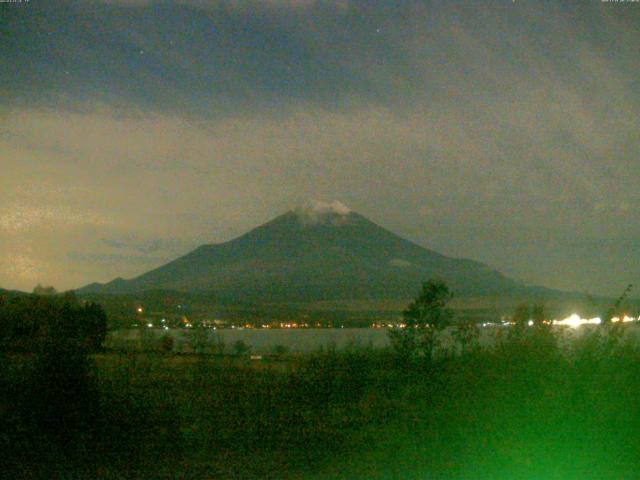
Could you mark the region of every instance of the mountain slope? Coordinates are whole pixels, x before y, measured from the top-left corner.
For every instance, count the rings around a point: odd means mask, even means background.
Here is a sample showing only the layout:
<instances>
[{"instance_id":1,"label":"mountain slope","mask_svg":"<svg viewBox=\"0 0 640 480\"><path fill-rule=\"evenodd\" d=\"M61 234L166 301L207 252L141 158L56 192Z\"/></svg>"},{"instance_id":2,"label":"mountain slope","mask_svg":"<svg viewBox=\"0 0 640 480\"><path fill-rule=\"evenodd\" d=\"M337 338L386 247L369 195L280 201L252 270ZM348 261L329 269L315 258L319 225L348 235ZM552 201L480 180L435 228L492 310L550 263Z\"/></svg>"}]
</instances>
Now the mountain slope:
<instances>
[{"instance_id":1,"label":"mountain slope","mask_svg":"<svg viewBox=\"0 0 640 480\"><path fill-rule=\"evenodd\" d=\"M300 209L288 212L229 242L201 246L192 252L169 263L130 280L117 279L105 285L93 284L84 288L83 292L121 293L160 290L211 292L223 297L297 301L375 298L407 298L413 296L421 281L436 276L447 281L458 294L474 294L514 293L526 287L478 262L447 257L422 247L400 237L337 203L313 209Z\"/></svg>"}]
</instances>

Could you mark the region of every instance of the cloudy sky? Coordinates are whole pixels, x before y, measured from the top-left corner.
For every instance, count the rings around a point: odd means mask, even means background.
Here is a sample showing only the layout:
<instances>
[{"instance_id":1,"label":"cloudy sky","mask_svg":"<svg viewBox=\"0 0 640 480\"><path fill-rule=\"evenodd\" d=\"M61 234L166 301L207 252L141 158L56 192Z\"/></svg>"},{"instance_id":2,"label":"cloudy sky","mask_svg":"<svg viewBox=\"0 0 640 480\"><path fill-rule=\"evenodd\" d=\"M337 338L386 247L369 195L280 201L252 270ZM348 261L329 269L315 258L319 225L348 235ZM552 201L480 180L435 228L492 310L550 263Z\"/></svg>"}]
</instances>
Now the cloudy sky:
<instances>
[{"instance_id":1,"label":"cloudy sky","mask_svg":"<svg viewBox=\"0 0 640 480\"><path fill-rule=\"evenodd\" d=\"M447 255L478 259L521 281L564 289L615 294L640 277L640 2L498 0L494 1L255 0L93 0L77 1L25 0L0 4L0 287L31 290L37 282L65 289L145 272L202 244L228 240L303 202L336 200L409 239Z\"/></svg>"}]
</instances>

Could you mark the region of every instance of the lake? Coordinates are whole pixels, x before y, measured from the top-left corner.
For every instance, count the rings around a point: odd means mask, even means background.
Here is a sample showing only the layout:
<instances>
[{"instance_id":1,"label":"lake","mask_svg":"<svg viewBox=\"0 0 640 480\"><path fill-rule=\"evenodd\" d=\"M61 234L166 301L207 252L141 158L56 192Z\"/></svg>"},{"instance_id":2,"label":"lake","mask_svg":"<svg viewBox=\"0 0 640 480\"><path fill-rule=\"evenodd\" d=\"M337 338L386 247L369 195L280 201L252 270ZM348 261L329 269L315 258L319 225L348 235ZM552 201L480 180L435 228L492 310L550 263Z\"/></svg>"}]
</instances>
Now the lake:
<instances>
[{"instance_id":1,"label":"lake","mask_svg":"<svg viewBox=\"0 0 640 480\"><path fill-rule=\"evenodd\" d=\"M186 329L130 329L111 332L107 338L105 346L119 350L125 350L145 348L159 348L163 337L170 336L173 340L173 353L192 353L194 344L199 343L209 350L216 345L225 344L224 353L234 353L234 342L241 341L251 347L251 353L260 354L272 353L276 347L281 346L291 353L307 353L329 348L340 350L350 347L364 347L381 348L389 345L388 329L347 328L327 329L223 329L198 331ZM492 345L495 341L496 335L507 333L508 327L489 327L480 329L479 341L481 345ZM562 327L555 327L567 338L580 334L597 326L582 326L577 329ZM449 347L454 344L452 336L454 329L452 326L441 333L441 346ZM628 334L638 337L640 330L636 324L627 329Z\"/></svg>"}]
</instances>

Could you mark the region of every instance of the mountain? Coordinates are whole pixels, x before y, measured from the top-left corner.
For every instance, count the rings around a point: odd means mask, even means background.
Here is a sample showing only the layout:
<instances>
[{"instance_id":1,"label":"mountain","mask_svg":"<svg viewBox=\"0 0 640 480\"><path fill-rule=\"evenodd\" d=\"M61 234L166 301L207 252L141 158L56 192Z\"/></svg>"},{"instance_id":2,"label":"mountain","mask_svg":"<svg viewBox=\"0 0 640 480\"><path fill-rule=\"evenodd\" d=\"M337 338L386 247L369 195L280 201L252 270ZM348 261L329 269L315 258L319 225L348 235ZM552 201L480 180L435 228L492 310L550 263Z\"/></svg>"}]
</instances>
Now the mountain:
<instances>
[{"instance_id":1,"label":"mountain","mask_svg":"<svg viewBox=\"0 0 640 480\"><path fill-rule=\"evenodd\" d=\"M447 257L402 238L337 202L289 211L235 239L224 243L205 245L167 264L129 280L119 278L105 284L92 284L81 289L79 293L136 293L155 290L190 292L209 292L220 298L271 301L300 301L413 298L423 280L435 277L443 278L458 295L494 295L518 293L528 288L477 261Z\"/></svg>"}]
</instances>

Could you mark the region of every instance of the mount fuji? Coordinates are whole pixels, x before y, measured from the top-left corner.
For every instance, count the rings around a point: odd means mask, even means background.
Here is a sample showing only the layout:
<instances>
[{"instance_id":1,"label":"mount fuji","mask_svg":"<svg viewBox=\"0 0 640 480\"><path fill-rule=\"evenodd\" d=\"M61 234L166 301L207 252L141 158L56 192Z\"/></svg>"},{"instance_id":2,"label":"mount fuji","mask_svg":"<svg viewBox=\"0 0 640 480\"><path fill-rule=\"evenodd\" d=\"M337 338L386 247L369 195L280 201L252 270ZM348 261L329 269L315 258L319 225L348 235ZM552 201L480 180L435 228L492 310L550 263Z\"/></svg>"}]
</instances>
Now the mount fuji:
<instances>
[{"instance_id":1,"label":"mount fuji","mask_svg":"<svg viewBox=\"0 0 640 480\"><path fill-rule=\"evenodd\" d=\"M457 295L488 295L517 294L529 288L477 261L448 257L411 242L376 224L338 202L295 208L236 238L223 243L203 245L191 252L164 265L129 280L119 278L105 284L95 283L80 289L79 293L107 293L122 294L163 291L210 293L222 298L270 301L305 301L412 298L422 282L433 277L444 279Z\"/></svg>"}]
</instances>

